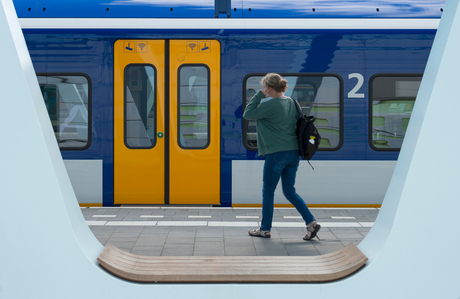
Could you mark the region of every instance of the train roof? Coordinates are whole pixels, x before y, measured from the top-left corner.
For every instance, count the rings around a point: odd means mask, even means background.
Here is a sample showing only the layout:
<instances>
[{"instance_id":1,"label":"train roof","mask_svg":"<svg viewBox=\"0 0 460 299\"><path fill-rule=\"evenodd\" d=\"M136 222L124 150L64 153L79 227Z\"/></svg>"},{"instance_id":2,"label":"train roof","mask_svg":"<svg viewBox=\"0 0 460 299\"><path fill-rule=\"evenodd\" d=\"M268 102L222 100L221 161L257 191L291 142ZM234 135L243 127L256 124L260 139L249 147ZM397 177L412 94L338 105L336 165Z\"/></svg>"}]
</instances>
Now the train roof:
<instances>
[{"instance_id":1,"label":"train roof","mask_svg":"<svg viewBox=\"0 0 460 299\"><path fill-rule=\"evenodd\" d=\"M445 0L418 1L412 0L313 0L315 1L297 0L282 1L278 0L165 0L13 0L19 18L217 18L351 18L440 18L445 4Z\"/></svg>"}]
</instances>

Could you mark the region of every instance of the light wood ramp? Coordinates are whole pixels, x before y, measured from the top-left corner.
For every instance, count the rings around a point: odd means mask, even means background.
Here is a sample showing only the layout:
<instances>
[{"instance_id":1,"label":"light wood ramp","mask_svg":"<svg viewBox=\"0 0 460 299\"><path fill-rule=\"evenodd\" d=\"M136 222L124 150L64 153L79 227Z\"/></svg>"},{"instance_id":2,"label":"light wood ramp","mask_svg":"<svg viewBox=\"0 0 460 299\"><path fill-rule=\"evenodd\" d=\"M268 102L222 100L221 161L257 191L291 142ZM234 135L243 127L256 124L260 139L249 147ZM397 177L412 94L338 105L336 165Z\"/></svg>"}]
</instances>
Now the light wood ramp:
<instances>
[{"instance_id":1,"label":"light wood ramp","mask_svg":"<svg viewBox=\"0 0 460 299\"><path fill-rule=\"evenodd\" d=\"M98 258L100 265L109 272L121 278L131 281L149 283L161 282L190 283L194 282L203 283L284 283L294 282L298 283L313 282L326 282L341 279L355 272L365 265L367 258L353 243L344 248L329 254L317 256L212 256L207 257L203 256L162 256L156 257L135 255L119 249L109 243Z\"/></svg>"}]
</instances>

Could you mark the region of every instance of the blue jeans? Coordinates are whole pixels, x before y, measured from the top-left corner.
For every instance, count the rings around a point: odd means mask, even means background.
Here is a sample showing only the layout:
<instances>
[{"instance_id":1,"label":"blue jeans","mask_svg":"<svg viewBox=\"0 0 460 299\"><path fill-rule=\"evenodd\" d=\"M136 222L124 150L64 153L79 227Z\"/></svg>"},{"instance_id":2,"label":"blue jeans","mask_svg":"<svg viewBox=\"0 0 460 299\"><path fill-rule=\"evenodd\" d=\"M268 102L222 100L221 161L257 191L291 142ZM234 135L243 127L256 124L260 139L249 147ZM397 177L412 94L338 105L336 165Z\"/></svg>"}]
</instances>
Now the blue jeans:
<instances>
[{"instance_id":1,"label":"blue jeans","mask_svg":"<svg viewBox=\"0 0 460 299\"><path fill-rule=\"evenodd\" d=\"M274 192L281 176L282 184L282 189L285 196L294 206L299 212L303 218L306 224L308 224L315 219L303 200L295 191L294 187L296 174L299 163L299 150L293 150L289 151L283 151L265 155L265 160L263 178L263 196L262 217L261 230L271 231L274 206Z\"/></svg>"}]
</instances>

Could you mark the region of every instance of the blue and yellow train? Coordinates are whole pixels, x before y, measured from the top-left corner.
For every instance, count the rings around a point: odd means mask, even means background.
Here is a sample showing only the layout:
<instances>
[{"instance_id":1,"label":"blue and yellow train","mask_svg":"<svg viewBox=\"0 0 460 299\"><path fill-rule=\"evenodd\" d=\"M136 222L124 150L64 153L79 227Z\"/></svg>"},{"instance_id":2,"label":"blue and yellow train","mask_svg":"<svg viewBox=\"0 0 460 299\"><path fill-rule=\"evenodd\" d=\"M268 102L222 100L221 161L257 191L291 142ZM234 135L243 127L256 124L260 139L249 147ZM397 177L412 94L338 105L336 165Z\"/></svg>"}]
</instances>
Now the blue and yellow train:
<instances>
[{"instance_id":1,"label":"blue and yellow train","mask_svg":"<svg viewBox=\"0 0 460 299\"><path fill-rule=\"evenodd\" d=\"M296 185L298 191L310 206L380 206L388 186L408 124L445 1L387 0L310 1L210 0L103 0L13 0L62 155L79 201L81 205L106 206L125 204L256 206L261 204L263 158L257 155L256 123L242 119L242 113L249 98L259 89L261 77L268 72L278 72L287 78L289 87L286 94L298 100L305 111L317 117L316 124L323 138L320 149L312 161L315 171L305 161L301 162ZM288 204L278 189L275 201L279 207Z\"/></svg>"}]
</instances>

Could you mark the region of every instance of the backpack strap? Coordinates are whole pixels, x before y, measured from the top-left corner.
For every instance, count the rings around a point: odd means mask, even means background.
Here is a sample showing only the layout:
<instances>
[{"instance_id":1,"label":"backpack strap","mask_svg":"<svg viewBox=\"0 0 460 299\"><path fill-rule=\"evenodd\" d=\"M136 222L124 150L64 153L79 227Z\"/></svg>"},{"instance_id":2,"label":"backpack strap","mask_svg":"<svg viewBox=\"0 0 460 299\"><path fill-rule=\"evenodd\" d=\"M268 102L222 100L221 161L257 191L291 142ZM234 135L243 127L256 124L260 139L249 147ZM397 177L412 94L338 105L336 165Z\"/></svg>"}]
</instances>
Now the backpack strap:
<instances>
[{"instance_id":1,"label":"backpack strap","mask_svg":"<svg viewBox=\"0 0 460 299\"><path fill-rule=\"evenodd\" d=\"M296 100L293 98L291 98L293 101L300 116L304 115L303 114L302 110L301 109L300 105L297 100Z\"/></svg>"},{"instance_id":2,"label":"backpack strap","mask_svg":"<svg viewBox=\"0 0 460 299\"><path fill-rule=\"evenodd\" d=\"M291 98L295 104L297 110L300 116L300 117L304 117L306 119L311 122L313 122L317 119L313 116L308 116L305 114L303 112L300 105L297 100L296 100L293 98Z\"/></svg>"}]
</instances>

